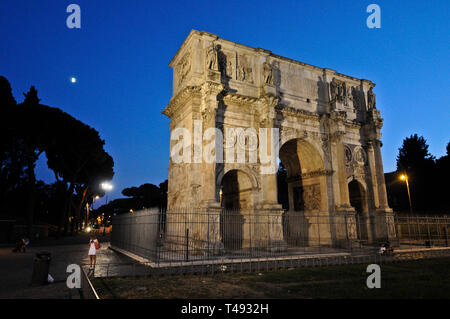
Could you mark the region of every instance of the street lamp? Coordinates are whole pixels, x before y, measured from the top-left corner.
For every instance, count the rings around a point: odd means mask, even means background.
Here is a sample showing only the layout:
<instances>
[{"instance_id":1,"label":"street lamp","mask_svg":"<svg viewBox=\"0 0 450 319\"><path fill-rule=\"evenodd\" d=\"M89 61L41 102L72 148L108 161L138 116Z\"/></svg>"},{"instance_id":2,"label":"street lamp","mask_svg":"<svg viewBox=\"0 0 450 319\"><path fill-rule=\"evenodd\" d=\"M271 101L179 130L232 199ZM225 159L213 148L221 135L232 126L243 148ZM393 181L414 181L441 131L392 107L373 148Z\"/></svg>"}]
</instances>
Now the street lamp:
<instances>
[{"instance_id":1,"label":"street lamp","mask_svg":"<svg viewBox=\"0 0 450 319\"><path fill-rule=\"evenodd\" d=\"M406 174L402 174L400 177L400 178L402 181L406 181L408 196L409 200L410 212L412 216L413 214L412 205L410 191L409 187L408 176Z\"/></svg>"},{"instance_id":2,"label":"street lamp","mask_svg":"<svg viewBox=\"0 0 450 319\"><path fill-rule=\"evenodd\" d=\"M108 202L108 196L107 191L113 190L111 189L113 188L112 184L111 184L107 182L100 183L102 188L105 192L106 198L106 206ZM105 236L105 232L106 226L104 221L103 223L104 230L103 232L103 236Z\"/></svg>"},{"instance_id":3,"label":"street lamp","mask_svg":"<svg viewBox=\"0 0 450 319\"><path fill-rule=\"evenodd\" d=\"M97 195L93 197L92 202L92 208L90 209L94 210L94 204L96 199L97 201L100 197Z\"/></svg>"},{"instance_id":4,"label":"street lamp","mask_svg":"<svg viewBox=\"0 0 450 319\"><path fill-rule=\"evenodd\" d=\"M111 184L107 182L103 182L105 183L101 183L101 186L104 191L105 191L106 196L106 205L108 200L107 199L108 198L107 195L107 191L112 190L113 187L112 184Z\"/></svg>"},{"instance_id":5,"label":"street lamp","mask_svg":"<svg viewBox=\"0 0 450 319\"><path fill-rule=\"evenodd\" d=\"M86 227L88 225L89 217L89 210L88 203L86 203L86 219L85 223ZM94 210L94 206L95 200L96 200L100 198L97 194L96 196L93 196L92 201L92 205L91 209L92 211Z\"/></svg>"}]
</instances>

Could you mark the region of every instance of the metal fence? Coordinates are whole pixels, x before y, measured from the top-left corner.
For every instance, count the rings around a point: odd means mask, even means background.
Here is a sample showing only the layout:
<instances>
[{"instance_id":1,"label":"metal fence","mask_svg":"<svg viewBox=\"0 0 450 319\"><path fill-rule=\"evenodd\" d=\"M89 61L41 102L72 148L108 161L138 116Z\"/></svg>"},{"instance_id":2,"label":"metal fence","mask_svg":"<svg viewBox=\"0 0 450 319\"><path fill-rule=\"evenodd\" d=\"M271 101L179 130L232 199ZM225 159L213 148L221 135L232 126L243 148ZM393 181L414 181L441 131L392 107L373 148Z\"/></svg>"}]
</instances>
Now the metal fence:
<instances>
[{"instance_id":1,"label":"metal fence","mask_svg":"<svg viewBox=\"0 0 450 319\"><path fill-rule=\"evenodd\" d=\"M387 229L392 226L395 236L390 239L392 244L398 246L406 245L419 247L448 246L448 231L450 224L450 217L396 217L393 225L374 224L374 220L357 216L350 222L346 218L332 217L328 215L309 215L299 212L285 212L281 214L256 214L244 211L236 211L223 209L203 211L188 209L179 209L170 211L145 210L113 217L113 229L111 239L112 246L132 253L157 263L215 260L224 259L267 258L283 256L347 252L377 252L381 243L380 238L373 238L372 234L380 229Z\"/></svg>"},{"instance_id":2,"label":"metal fence","mask_svg":"<svg viewBox=\"0 0 450 319\"><path fill-rule=\"evenodd\" d=\"M273 258L236 259L230 260L222 259L212 263L211 261L199 263L187 262L169 262L156 268L153 263L145 262L119 263L97 263L95 271L90 273L91 278L134 277L139 280L139 278L147 276L172 275L213 275L227 273L259 272L283 270L289 270L306 267L316 267L359 264L382 264L413 261L436 258L450 258L450 249L446 248L423 248L399 251L389 255L384 255L367 253L363 254L327 254L300 256L293 256Z\"/></svg>"},{"instance_id":3,"label":"metal fence","mask_svg":"<svg viewBox=\"0 0 450 319\"><path fill-rule=\"evenodd\" d=\"M129 251L137 255L153 260L159 259L159 254L161 249L163 230L165 226L165 222L162 219L165 213L155 209L156 210L143 210L128 214L124 214L113 217L113 230L111 234L111 244L116 247Z\"/></svg>"},{"instance_id":4,"label":"metal fence","mask_svg":"<svg viewBox=\"0 0 450 319\"><path fill-rule=\"evenodd\" d=\"M424 216L397 216L395 220L397 236L401 245L416 245L430 247L449 247L449 242L450 218L447 216L434 217Z\"/></svg>"}]
</instances>

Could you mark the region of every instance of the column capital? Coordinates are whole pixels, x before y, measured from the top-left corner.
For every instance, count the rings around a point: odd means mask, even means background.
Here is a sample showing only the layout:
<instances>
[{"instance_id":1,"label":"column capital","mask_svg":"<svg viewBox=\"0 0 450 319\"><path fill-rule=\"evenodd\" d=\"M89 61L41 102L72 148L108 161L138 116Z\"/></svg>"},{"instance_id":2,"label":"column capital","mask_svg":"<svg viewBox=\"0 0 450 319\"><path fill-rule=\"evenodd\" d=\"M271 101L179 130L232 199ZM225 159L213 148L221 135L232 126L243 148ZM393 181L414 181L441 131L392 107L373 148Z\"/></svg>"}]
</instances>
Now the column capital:
<instances>
[{"instance_id":1,"label":"column capital","mask_svg":"<svg viewBox=\"0 0 450 319\"><path fill-rule=\"evenodd\" d=\"M382 143L381 140L377 139L371 139L373 140L369 140L365 142L365 145L367 149L372 150L373 150L374 147L382 147Z\"/></svg>"},{"instance_id":2,"label":"column capital","mask_svg":"<svg viewBox=\"0 0 450 319\"><path fill-rule=\"evenodd\" d=\"M204 95L216 95L216 96L223 91L224 91L225 87L224 85L215 81L205 81L201 86L201 93Z\"/></svg>"}]
</instances>

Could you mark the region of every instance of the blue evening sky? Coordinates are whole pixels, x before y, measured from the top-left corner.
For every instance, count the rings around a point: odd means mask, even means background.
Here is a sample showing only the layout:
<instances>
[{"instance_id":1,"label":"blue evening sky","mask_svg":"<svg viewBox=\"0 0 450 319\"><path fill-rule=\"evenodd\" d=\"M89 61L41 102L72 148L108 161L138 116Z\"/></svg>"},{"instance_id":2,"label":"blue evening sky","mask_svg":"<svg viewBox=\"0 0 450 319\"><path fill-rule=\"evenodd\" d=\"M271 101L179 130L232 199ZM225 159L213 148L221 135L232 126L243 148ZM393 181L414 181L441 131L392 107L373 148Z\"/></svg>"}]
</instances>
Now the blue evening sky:
<instances>
[{"instance_id":1,"label":"blue evening sky","mask_svg":"<svg viewBox=\"0 0 450 319\"><path fill-rule=\"evenodd\" d=\"M430 152L437 157L445 155L445 146L450 140L449 118L450 0L422 1L377 0L317 1L227 1L55 0L26 1L22 0L0 0L0 75L6 76L11 83L16 100L23 101L22 93L34 84L39 92L41 103L57 107L97 129L106 141L106 150L114 157L115 165L114 190L111 197L118 198L123 188L148 182L158 184L167 178L169 154L169 121L161 112L168 103L172 92L172 73L168 64L191 29L205 30L226 39L254 47L262 47L280 55L318 66L330 68L342 73L376 82L377 105L384 119L382 152L385 172L395 170L396 156L404 138L414 133L424 136L430 146ZM81 29L67 29L66 24L66 8L71 2L81 6ZM381 29L370 29L365 25L368 14L365 7L376 2L381 8ZM38 169L38 177L48 182L53 180L52 175L46 168L45 159L41 159ZM77 77L78 83L70 83L70 77Z\"/></svg>"}]
</instances>

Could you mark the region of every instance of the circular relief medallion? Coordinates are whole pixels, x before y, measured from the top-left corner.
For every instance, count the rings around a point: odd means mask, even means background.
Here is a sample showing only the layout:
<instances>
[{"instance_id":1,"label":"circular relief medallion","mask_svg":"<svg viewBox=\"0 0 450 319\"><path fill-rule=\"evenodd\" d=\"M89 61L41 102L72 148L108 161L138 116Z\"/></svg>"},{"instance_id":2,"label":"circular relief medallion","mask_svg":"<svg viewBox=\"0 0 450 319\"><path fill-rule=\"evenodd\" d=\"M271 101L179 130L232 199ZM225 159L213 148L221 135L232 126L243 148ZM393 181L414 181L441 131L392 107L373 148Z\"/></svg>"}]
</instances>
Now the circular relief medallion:
<instances>
[{"instance_id":1,"label":"circular relief medallion","mask_svg":"<svg viewBox=\"0 0 450 319\"><path fill-rule=\"evenodd\" d=\"M362 147L359 146L355 148L354 153L354 159L358 164L363 165L366 163L366 154Z\"/></svg>"},{"instance_id":2,"label":"circular relief medallion","mask_svg":"<svg viewBox=\"0 0 450 319\"><path fill-rule=\"evenodd\" d=\"M348 166L351 163L352 159L352 154L351 149L347 146L344 147L345 162Z\"/></svg>"}]
</instances>

